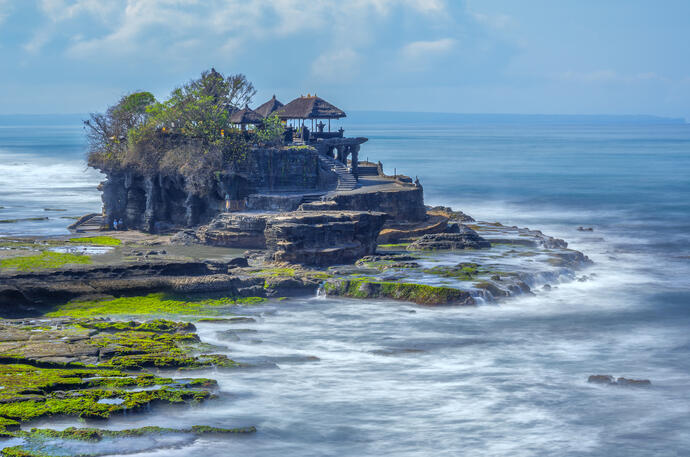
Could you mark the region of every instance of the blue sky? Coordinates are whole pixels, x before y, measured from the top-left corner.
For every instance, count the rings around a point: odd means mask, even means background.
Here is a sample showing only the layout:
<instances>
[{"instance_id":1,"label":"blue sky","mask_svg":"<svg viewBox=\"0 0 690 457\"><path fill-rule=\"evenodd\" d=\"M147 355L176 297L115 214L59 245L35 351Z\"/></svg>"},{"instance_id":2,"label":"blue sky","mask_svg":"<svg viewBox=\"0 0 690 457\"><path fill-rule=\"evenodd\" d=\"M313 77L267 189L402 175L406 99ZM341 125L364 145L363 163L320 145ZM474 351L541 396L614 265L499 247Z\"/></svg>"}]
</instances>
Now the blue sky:
<instances>
[{"instance_id":1,"label":"blue sky","mask_svg":"<svg viewBox=\"0 0 690 457\"><path fill-rule=\"evenodd\" d=\"M260 90L256 102L262 102L274 93L285 103L297 95L315 92L346 110L381 110L478 113L649 114L690 118L690 2L686 0L643 1L637 0L115 0L0 0L0 113L79 113L101 110L128 91L149 90L162 99L174 87L213 66L224 73L245 73Z\"/></svg>"}]
</instances>

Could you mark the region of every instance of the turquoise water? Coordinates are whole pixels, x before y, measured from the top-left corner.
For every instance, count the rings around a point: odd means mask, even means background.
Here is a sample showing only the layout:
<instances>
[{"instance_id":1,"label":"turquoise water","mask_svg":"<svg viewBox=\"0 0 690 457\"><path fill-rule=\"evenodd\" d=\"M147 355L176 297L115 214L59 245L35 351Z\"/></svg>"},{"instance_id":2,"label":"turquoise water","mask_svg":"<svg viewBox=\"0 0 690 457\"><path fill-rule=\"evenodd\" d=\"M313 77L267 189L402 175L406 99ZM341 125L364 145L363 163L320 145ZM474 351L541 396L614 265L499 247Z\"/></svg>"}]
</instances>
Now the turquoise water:
<instances>
[{"instance_id":1,"label":"turquoise water","mask_svg":"<svg viewBox=\"0 0 690 457\"><path fill-rule=\"evenodd\" d=\"M110 426L211 424L221 426L257 425L257 435L239 440L208 438L174 449L142 452L136 455L304 455L323 456L404 455L683 456L690 447L690 258L690 126L682 124L528 120L467 122L420 115L397 120L385 115L369 115L365 125L352 116L345 124L348 134L369 137L360 157L383 161L386 170L420 177L428 203L454 206L479 219L531 227L562 238L594 260L589 282L563 282L550 291L469 309L450 308L432 309L392 303L309 298L250 309L259 322L247 325L257 331L226 341L215 332L224 328L208 324L198 327L203 340L226 346L233 358L280 368L207 374L220 380L221 399L177 414L162 412L116 419ZM0 219L46 214L43 207L63 207L70 216L101 209L96 185L102 177L84 168L82 132L78 124L0 128L0 207ZM49 220L0 225L0 233L64 233L64 220L49 214ZM591 373L650 379L651 388L637 389L596 386L585 382ZM578 226L593 227L593 232L577 231ZM305 362L305 356L317 356L320 360Z\"/></svg>"}]
</instances>

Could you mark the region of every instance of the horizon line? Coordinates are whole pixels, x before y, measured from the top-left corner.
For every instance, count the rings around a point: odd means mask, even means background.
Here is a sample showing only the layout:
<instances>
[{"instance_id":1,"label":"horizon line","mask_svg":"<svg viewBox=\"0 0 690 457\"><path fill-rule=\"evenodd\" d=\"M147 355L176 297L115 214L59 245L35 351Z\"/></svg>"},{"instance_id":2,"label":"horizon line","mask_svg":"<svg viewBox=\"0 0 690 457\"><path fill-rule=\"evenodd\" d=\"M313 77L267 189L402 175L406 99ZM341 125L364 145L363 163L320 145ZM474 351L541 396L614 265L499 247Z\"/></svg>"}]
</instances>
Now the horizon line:
<instances>
[{"instance_id":1,"label":"horizon line","mask_svg":"<svg viewBox=\"0 0 690 457\"><path fill-rule=\"evenodd\" d=\"M674 121L676 123L681 122L688 125L688 120L682 116L670 116L651 114L594 114L588 113L584 114L580 113L576 114L570 113L527 113L505 112L456 112L444 111L394 110L352 109L351 113L401 114L440 115L471 116L516 116L527 117L554 117L607 118L643 118ZM16 116L21 117L56 116L89 116L90 112L72 112L70 113L0 113L0 117L4 118Z\"/></svg>"}]
</instances>

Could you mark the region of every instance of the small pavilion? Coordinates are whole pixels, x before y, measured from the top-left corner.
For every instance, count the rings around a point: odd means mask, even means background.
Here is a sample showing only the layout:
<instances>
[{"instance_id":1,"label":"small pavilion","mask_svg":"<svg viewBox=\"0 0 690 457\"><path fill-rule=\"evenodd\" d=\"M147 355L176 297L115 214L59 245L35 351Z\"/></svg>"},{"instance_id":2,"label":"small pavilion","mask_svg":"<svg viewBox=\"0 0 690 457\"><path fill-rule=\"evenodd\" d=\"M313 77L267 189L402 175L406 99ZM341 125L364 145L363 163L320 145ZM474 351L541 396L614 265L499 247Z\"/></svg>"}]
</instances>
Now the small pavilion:
<instances>
[{"instance_id":1,"label":"small pavilion","mask_svg":"<svg viewBox=\"0 0 690 457\"><path fill-rule=\"evenodd\" d=\"M265 118L267 118L285 105L277 100L274 94L273 97L269 100L255 109L254 111Z\"/></svg>"},{"instance_id":2,"label":"small pavilion","mask_svg":"<svg viewBox=\"0 0 690 457\"><path fill-rule=\"evenodd\" d=\"M338 136L342 136L342 132L337 132L340 134L330 134L331 130L331 119L338 119L346 117L346 113L330 103L315 95L308 95L293 100L275 112L284 121L296 120L303 127L306 119L311 121L311 131L314 132L314 138L328 138ZM328 134L322 131L325 125L319 120L328 120ZM318 130L314 129L316 121Z\"/></svg>"},{"instance_id":3,"label":"small pavilion","mask_svg":"<svg viewBox=\"0 0 690 457\"><path fill-rule=\"evenodd\" d=\"M229 118L229 122L232 124L236 124L241 126L242 130L246 130L246 125L250 124L255 125L260 125L265 118L255 111L250 109L247 104L245 108L232 112Z\"/></svg>"}]
</instances>

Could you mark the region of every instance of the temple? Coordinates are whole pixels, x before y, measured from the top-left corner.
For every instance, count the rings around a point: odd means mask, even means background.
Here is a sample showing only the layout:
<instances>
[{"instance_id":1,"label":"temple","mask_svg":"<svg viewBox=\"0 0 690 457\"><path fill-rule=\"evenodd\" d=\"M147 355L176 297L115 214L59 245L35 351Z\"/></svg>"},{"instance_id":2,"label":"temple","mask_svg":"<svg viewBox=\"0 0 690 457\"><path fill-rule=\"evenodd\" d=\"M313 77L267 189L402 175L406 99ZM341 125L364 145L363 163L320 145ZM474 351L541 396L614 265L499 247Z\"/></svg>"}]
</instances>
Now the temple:
<instances>
[{"instance_id":1,"label":"temple","mask_svg":"<svg viewBox=\"0 0 690 457\"><path fill-rule=\"evenodd\" d=\"M275 95L269 100L254 110L245 109L234 112L231 116L231 122L246 128L246 124L258 125L257 117L266 118L274 115L281 119L286 126L285 139L286 145L306 145L313 146L322 155L336 161L333 167L345 166L357 182L359 175L359 157L360 145L367 141L366 137L346 138L342 126L337 131L332 131L331 121L343 118L347 116L344 111L318 96L309 94L295 99L285 105L276 99Z\"/></svg>"},{"instance_id":2,"label":"temple","mask_svg":"<svg viewBox=\"0 0 690 457\"><path fill-rule=\"evenodd\" d=\"M161 233L180 227L194 227L208 222L220 213L312 211L383 211L394 221L420 222L426 219L422 188L418 181L395 173L391 176L384 173L382 164L359 160L360 146L369 140L363 137L346 137L344 128L334 123L347 116L343 110L315 95L301 96L285 104L274 97L253 109L246 105L229 113L229 122L247 138L251 152L215 171L202 192L178 174L168 172L148 174L125 168L103 170L107 177L100 187L103 192L104 212L97 225L110 227L116 219L126 227ZM258 144L254 136L259 127L265 125L267 120L277 117L284 127L283 133L270 143ZM170 138L172 128L163 132Z\"/></svg>"}]
</instances>

